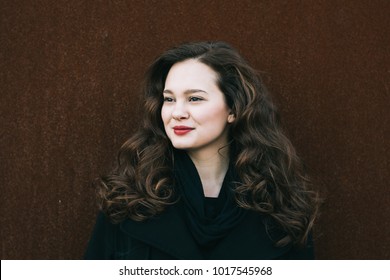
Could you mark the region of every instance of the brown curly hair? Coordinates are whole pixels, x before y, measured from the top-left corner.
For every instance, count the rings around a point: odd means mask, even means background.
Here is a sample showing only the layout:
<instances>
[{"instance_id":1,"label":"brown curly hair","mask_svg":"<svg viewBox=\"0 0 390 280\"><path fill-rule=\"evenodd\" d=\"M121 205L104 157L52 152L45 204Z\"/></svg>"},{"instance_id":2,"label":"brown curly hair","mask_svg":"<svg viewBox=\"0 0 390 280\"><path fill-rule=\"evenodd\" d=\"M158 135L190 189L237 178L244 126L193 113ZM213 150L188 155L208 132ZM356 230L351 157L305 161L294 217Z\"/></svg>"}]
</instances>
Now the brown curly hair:
<instances>
[{"instance_id":1,"label":"brown curly hair","mask_svg":"<svg viewBox=\"0 0 390 280\"><path fill-rule=\"evenodd\" d=\"M128 218L139 221L144 220L161 212L169 205L175 202L176 196L173 188L172 169L173 148L165 132L161 117L164 85L169 70L175 63L190 59L196 59L212 68L218 75L217 84L226 97L227 104L235 115L235 120L230 127L231 146L236 152L233 160L241 181L235 190L237 203L240 207L264 214L273 219L287 235L276 243L281 246L291 243L301 244L305 242L314 222L318 210L319 200L318 192L313 189L305 173L304 168L291 143L282 131L277 111L257 72L229 45L223 42L198 42L180 45L167 51L157 58L147 71L144 84L144 114L143 123L138 131L120 148L117 165L110 174L99 179L98 194L100 208L116 223Z\"/></svg>"}]
</instances>

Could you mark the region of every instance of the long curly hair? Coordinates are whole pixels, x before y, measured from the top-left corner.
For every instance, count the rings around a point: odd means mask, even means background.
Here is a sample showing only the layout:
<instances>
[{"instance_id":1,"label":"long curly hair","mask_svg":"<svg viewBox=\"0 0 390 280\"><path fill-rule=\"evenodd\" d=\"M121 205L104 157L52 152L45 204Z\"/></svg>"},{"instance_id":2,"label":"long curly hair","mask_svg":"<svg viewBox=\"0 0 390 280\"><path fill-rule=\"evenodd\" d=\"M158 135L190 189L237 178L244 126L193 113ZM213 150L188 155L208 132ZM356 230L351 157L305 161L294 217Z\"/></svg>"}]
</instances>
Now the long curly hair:
<instances>
[{"instance_id":1,"label":"long curly hair","mask_svg":"<svg viewBox=\"0 0 390 280\"><path fill-rule=\"evenodd\" d=\"M217 84L225 96L227 104L235 115L235 121L231 124L229 133L232 147L236 152L233 160L241 181L235 189L236 201L239 206L265 215L272 219L286 234L275 245L283 246L290 243L303 244L306 240L317 214L319 202L318 192L313 189L305 172L304 167L291 143L282 131L277 111L257 72L229 45L223 42L197 42L180 45L165 52L153 62L146 74L143 88L144 98L143 103L144 113L143 122L139 129L120 149L116 166L110 174L99 179L98 196L100 208L114 222L119 222L127 218L139 221L147 219L161 212L176 199L172 172L173 158L173 148L165 132L161 117L161 110L163 102L163 92L166 78L170 69L175 63L190 59L195 59L213 69L218 75Z\"/></svg>"}]
</instances>

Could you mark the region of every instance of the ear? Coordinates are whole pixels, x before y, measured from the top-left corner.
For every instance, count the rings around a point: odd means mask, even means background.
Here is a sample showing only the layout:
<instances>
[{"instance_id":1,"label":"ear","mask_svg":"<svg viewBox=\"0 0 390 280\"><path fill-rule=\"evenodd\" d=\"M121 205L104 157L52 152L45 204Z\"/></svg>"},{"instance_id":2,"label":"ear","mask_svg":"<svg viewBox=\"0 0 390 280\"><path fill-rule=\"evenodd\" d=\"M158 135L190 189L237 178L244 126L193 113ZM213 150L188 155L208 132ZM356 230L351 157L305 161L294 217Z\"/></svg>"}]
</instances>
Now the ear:
<instances>
[{"instance_id":1,"label":"ear","mask_svg":"<svg viewBox=\"0 0 390 280\"><path fill-rule=\"evenodd\" d=\"M228 117L227 122L229 123L233 123L235 119L235 114L233 113L229 114Z\"/></svg>"}]
</instances>

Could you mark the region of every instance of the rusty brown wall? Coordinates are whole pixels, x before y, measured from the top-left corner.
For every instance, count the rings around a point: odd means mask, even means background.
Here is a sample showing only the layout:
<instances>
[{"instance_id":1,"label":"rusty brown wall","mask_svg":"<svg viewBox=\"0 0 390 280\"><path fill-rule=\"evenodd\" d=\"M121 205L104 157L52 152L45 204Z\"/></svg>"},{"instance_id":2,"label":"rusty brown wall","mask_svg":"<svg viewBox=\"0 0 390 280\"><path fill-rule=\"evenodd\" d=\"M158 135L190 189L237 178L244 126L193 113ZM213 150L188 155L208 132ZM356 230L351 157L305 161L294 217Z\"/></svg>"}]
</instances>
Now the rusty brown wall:
<instances>
[{"instance_id":1,"label":"rusty brown wall","mask_svg":"<svg viewBox=\"0 0 390 280\"><path fill-rule=\"evenodd\" d=\"M390 21L390 1L384 0L254 1L107 1L36 1L2 0L0 4L0 92L1 96L0 135L0 238L2 259L81 259L94 221L95 211L93 191L89 184L93 178L108 171L122 142L133 132L139 120L138 88L145 68L164 49L185 41L210 40L225 40L240 50L255 67L264 73L264 81L274 94L288 133L314 175L327 188L327 197L316 231L316 256L321 259L390 259L389 131Z\"/></svg>"}]
</instances>

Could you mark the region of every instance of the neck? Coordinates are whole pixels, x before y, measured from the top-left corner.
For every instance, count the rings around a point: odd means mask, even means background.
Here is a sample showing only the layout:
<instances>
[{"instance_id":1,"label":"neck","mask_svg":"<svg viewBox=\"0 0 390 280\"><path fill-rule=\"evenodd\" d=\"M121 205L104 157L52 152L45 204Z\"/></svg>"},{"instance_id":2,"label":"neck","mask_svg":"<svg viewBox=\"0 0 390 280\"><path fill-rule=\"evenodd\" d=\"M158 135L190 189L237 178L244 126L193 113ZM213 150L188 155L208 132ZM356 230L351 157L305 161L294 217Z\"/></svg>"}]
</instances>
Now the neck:
<instances>
[{"instance_id":1,"label":"neck","mask_svg":"<svg viewBox=\"0 0 390 280\"><path fill-rule=\"evenodd\" d=\"M191 151L188 151L188 154L192 160L199 174L202 184L205 197L218 197L219 193L221 189L224 178L228 169L229 163L229 146L222 149L213 153L204 153L202 154Z\"/></svg>"}]
</instances>

